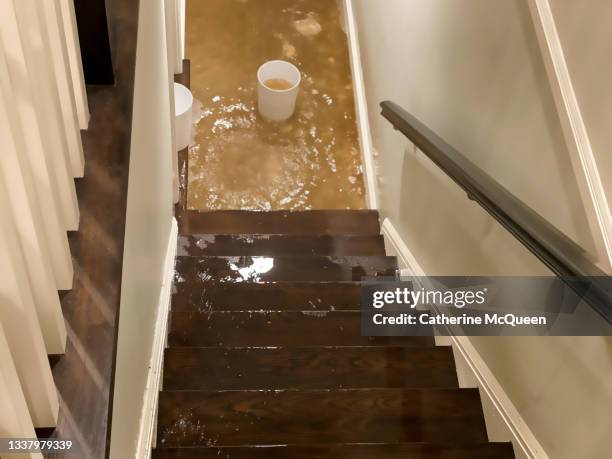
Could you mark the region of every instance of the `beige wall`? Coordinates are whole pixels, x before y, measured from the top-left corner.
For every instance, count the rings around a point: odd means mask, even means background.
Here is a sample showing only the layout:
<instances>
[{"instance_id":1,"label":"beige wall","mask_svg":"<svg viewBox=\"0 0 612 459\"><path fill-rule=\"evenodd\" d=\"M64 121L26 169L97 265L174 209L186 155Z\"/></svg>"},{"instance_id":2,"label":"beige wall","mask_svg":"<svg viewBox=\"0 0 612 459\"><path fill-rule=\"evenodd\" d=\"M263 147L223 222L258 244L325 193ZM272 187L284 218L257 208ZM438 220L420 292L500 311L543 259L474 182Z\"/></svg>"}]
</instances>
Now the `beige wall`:
<instances>
[{"instance_id":1,"label":"beige wall","mask_svg":"<svg viewBox=\"0 0 612 459\"><path fill-rule=\"evenodd\" d=\"M127 213L116 369L113 408L110 458L134 458L152 348L155 321L164 274L164 263L168 246L173 214L172 165L173 144L172 140L171 79L169 71L165 32L164 0L141 0L137 50Z\"/></svg>"},{"instance_id":2,"label":"beige wall","mask_svg":"<svg viewBox=\"0 0 612 459\"><path fill-rule=\"evenodd\" d=\"M587 4L573 0L549 0L576 95L605 187L608 201L612 204L612 135L610 135L610 126L612 118L612 93L610 89L612 78L612 61L609 57L612 40L612 3L608 0L590 0Z\"/></svg>"},{"instance_id":3,"label":"beige wall","mask_svg":"<svg viewBox=\"0 0 612 459\"><path fill-rule=\"evenodd\" d=\"M378 102L389 99L400 104L589 251L594 252L594 246L551 93L526 2L522 0L353 0L357 22L373 143L377 153L381 215L389 218L427 274L512 274L547 273L546 269L491 219L432 164L379 116ZM612 417L608 415L612 400L612 341L602 338L472 338L474 344L551 458L601 458L610 452L606 433L612 431Z\"/></svg>"}]
</instances>

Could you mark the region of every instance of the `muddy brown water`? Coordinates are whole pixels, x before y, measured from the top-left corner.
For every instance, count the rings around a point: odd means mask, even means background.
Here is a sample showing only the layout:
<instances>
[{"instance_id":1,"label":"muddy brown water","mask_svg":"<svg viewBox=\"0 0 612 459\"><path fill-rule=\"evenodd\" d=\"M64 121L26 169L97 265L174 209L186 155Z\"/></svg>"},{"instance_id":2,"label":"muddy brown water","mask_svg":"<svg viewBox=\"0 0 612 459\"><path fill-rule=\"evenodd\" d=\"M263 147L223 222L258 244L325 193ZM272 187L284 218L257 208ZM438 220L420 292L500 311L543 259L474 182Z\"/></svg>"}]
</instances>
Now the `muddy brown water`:
<instances>
[{"instance_id":1,"label":"muddy brown water","mask_svg":"<svg viewBox=\"0 0 612 459\"><path fill-rule=\"evenodd\" d=\"M361 159L358 142L347 40L340 26L340 17L336 2L328 0L187 0L186 56L191 60L191 85L194 96L199 102L194 142L189 152L188 208L203 210L236 209L264 210L355 209L365 208L365 201ZM289 121L278 123L265 121L257 112L257 70L263 62L282 58L294 64L302 71L302 82L295 115Z\"/></svg>"}]
</instances>

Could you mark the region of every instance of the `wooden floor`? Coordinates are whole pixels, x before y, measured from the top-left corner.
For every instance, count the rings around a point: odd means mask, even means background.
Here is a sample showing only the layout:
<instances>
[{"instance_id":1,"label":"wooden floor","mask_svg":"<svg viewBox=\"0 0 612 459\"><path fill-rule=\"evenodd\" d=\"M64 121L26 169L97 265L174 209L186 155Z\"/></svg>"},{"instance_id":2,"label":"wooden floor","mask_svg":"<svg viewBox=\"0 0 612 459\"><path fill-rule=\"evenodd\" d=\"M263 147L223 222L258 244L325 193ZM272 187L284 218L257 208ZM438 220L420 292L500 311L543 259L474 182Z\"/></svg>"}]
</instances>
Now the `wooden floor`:
<instances>
[{"instance_id":1,"label":"wooden floor","mask_svg":"<svg viewBox=\"0 0 612 459\"><path fill-rule=\"evenodd\" d=\"M86 160L84 178L77 180L77 192L81 215L79 231L69 235L75 273L73 289L62 294L62 307L67 324L68 340L66 354L54 359L53 375L59 392L60 402L59 422L52 437L73 441L77 452L72 455L50 455L46 457L72 457L82 459L101 459L105 457L109 433L113 375L120 290L128 172L138 10L139 0L106 0L113 47L113 58L117 84L112 87L88 87L88 96L91 118L88 131L82 131Z\"/></svg>"},{"instance_id":2,"label":"wooden floor","mask_svg":"<svg viewBox=\"0 0 612 459\"><path fill-rule=\"evenodd\" d=\"M245 458L365 458L504 459L514 457L511 444L489 444L478 390L459 389L452 351L449 347L436 347L432 337L366 337L361 335L359 281L365 276L393 276L398 268L395 257L386 257L376 211L245 212L227 211L204 213L183 210L167 349L164 357L163 388L159 399L157 447L153 452L153 459Z\"/></svg>"}]
</instances>

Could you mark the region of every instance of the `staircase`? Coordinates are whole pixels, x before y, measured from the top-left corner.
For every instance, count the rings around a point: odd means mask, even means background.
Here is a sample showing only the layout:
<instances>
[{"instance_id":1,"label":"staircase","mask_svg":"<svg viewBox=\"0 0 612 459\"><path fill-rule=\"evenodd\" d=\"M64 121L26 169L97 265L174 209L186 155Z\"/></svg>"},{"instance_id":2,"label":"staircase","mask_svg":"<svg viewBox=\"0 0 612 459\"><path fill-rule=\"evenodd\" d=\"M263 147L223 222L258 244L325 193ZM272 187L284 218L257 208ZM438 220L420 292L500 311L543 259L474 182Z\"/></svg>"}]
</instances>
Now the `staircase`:
<instances>
[{"instance_id":1,"label":"staircase","mask_svg":"<svg viewBox=\"0 0 612 459\"><path fill-rule=\"evenodd\" d=\"M207 213L185 212L181 219L174 293L164 365L163 390L160 394L155 459L268 459L417 458L440 459L502 459L514 457L511 444L488 443L478 390L459 389L451 348L436 346L432 337L369 338L360 336L359 281L363 276L394 276L398 265L395 258L386 256L376 211L247 212L238 210Z\"/></svg>"}]
</instances>

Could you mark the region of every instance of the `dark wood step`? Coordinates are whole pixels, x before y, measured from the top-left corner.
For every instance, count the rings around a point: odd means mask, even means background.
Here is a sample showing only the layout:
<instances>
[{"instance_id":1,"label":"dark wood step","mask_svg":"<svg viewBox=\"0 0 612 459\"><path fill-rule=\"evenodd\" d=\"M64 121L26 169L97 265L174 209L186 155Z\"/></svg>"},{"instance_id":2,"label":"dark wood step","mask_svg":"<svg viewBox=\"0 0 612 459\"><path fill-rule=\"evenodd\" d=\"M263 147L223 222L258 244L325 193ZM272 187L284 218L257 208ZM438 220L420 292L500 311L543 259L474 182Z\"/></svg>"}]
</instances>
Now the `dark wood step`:
<instances>
[{"instance_id":1,"label":"dark wood step","mask_svg":"<svg viewBox=\"0 0 612 459\"><path fill-rule=\"evenodd\" d=\"M365 389L359 390L288 391L161 392L160 396L157 446L165 447L188 446L226 446L328 443L388 443L419 442L465 444L486 442L487 438L478 391L474 389L434 390Z\"/></svg>"},{"instance_id":2,"label":"dark wood step","mask_svg":"<svg viewBox=\"0 0 612 459\"><path fill-rule=\"evenodd\" d=\"M397 261L395 257L344 257L303 256L299 257L177 257L175 279L175 283L186 282L196 284L213 281L222 282L265 282L288 281L358 281L365 277L382 276L394 276L397 269Z\"/></svg>"},{"instance_id":3,"label":"dark wood step","mask_svg":"<svg viewBox=\"0 0 612 459\"><path fill-rule=\"evenodd\" d=\"M323 283L313 282L287 282L258 284L260 283L227 283L203 282L196 285L192 283L175 283L172 304L173 310L265 310L360 310L360 284L356 282L327 282Z\"/></svg>"},{"instance_id":4,"label":"dark wood step","mask_svg":"<svg viewBox=\"0 0 612 459\"><path fill-rule=\"evenodd\" d=\"M178 448L153 450L153 459L304 459L510 459L514 458L512 443L485 443L469 445L443 445L419 443L405 444L373 444L368 445L360 444L296 446L242 447Z\"/></svg>"},{"instance_id":5,"label":"dark wood step","mask_svg":"<svg viewBox=\"0 0 612 459\"><path fill-rule=\"evenodd\" d=\"M212 348L166 348L164 363L164 390L230 390L303 389L375 388L457 388L458 384L451 347L412 348L398 347L342 347L336 348L236 349Z\"/></svg>"},{"instance_id":6,"label":"dark wood step","mask_svg":"<svg viewBox=\"0 0 612 459\"><path fill-rule=\"evenodd\" d=\"M178 256L284 256L299 255L350 256L385 256L385 250L384 241L382 235L350 236L259 235L213 235L201 234L180 236L178 242Z\"/></svg>"},{"instance_id":7,"label":"dark wood step","mask_svg":"<svg viewBox=\"0 0 612 459\"><path fill-rule=\"evenodd\" d=\"M182 214L179 224L179 234L284 234L303 235L307 234L318 235L375 235L380 233L379 216L377 211L369 210L318 210L294 212L290 211L276 211L266 212L231 210L209 212L187 211Z\"/></svg>"},{"instance_id":8,"label":"dark wood step","mask_svg":"<svg viewBox=\"0 0 612 459\"><path fill-rule=\"evenodd\" d=\"M336 346L434 346L434 340L432 336L414 337L361 337L361 317L359 312L337 311L328 312L312 311L303 312L295 311L272 312L268 311L235 312L183 311L172 311L168 341L170 346L197 347L266 347L271 346L288 347Z\"/></svg>"}]
</instances>

